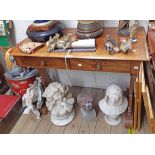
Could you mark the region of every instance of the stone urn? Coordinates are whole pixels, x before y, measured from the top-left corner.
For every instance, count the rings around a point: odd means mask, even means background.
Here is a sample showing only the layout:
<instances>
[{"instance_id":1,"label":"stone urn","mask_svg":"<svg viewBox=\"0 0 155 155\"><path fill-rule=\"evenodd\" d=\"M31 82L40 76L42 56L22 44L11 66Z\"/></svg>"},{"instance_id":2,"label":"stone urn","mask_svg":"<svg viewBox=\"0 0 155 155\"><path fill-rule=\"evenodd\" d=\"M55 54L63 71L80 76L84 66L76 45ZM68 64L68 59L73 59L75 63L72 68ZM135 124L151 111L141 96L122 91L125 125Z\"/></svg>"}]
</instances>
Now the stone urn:
<instances>
[{"instance_id":1,"label":"stone urn","mask_svg":"<svg viewBox=\"0 0 155 155\"><path fill-rule=\"evenodd\" d=\"M75 115L75 111L73 107L74 102L74 98L72 96L71 92L69 91L69 87L62 84L63 83L56 82L52 82L54 83L50 83L43 94L43 97L46 97L46 105L48 109L51 113L51 119L52 123L58 126L63 126L68 124L73 120Z\"/></svg>"},{"instance_id":2,"label":"stone urn","mask_svg":"<svg viewBox=\"0 0 155 155\"><path fill-rule=\"evenodd\" d=\"M123 96L122 90L119 86L115 84L111 84L106 90L106 92L105 97L101 100L99 102L99 106L101 110L105 115L105 120L107 124L112 125L117 125L121 123L121 114L122 114L126 111L128 104L127 98Z\"/></svg>"}]
</instances>

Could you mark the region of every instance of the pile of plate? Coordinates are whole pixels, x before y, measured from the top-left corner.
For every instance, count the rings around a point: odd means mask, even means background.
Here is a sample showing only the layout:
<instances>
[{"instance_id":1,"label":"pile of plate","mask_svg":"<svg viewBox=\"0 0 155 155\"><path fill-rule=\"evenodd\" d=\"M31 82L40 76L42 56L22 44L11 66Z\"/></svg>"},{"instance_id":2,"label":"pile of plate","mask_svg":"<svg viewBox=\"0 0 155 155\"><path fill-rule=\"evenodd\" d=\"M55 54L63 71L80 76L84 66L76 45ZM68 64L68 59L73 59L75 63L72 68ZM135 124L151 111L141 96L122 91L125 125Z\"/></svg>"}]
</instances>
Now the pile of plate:
<instances>
[{"instance_id":1,"label":"pile of plate","mask_svg":"<svg viewBox=\"0 0 155 155\"><path fill-rule=\"evenodd\" d=\"M56 34L54 33L59 33L61 36L63 33L63 26L61 22L60 21L52 20L35 20L28 28L26 32L27 36L28 34L29 39L30 39L35 42L45 42L50 39L49 38L51 35L52 37Z\"/></svg>"},{"instance_id":2,"label":"pile of plate","mask_svg":"<svg viewBox=\"0 0 155 155\"><path fill-rule=\"evenodd\" d=\"M83 39L95 38L101 35L103 30L103 29L100 22L96 20L78 20L77 30L76 34L78 38Z\"/></svg>"}]
</instances>

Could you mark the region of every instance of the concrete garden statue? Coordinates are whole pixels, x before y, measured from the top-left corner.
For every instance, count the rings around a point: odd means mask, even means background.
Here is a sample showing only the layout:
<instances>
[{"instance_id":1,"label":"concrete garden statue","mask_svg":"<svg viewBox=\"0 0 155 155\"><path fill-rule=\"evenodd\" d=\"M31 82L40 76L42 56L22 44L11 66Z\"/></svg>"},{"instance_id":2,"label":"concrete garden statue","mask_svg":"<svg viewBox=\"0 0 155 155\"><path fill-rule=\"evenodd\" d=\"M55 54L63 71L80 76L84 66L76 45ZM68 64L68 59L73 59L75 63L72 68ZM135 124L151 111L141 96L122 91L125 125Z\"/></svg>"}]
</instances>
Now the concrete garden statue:
<instances>
[{"instance_id":1,"label":"concrete garden statue","mask_svg":"<svg viewBox=\"0 0 155 155\"><path fill-rule=\"evenodd\" d=\"M27 113L32 110L32 111L36 116L37 119L41 118L40 117L40 111L39 111L41 108L43 104L42 95L43 91L41 83L41 78L39 77L37 77L35 82L31 85L30 86L27 90L25 94L23 95L22 100L22 106L27 108L26 109Z\"/></svg>"},{"instance_id":2,"label":"concrete garden statue","mask_svg":"<svg viewBox=\"0 0 155 155\"><path fill-rule=\"evenodd\" d=\"M117 125L121 123L121 114L125 112L127 108L128 104L128 102L126 98L126 97L123 96L122 90L119 86L115 84L111 84L106 90L106 93L104 98L103 99L99 101L99 106L101 110L105 115L105 120L107 124L112 125Z\"/></svg>"},{"instance_id":3,"label":"concrete garden statue","mask_svg":"<svg viewBox=\"0 0 155 155\"><path fill-rule=\"evenodd\" d=\"M52 82L54 83L50 83L43 94L43 98L44 96L46 99L46 105L48 109L51 113L51 120L53 124L60 126L66 125L70 123L74 118L75 114L75 111L73 107L74 102L74 98L72 96L71 92L69 91L69 87L62 84L63 83L56 82Z\"/></svg>"}]
</instances>

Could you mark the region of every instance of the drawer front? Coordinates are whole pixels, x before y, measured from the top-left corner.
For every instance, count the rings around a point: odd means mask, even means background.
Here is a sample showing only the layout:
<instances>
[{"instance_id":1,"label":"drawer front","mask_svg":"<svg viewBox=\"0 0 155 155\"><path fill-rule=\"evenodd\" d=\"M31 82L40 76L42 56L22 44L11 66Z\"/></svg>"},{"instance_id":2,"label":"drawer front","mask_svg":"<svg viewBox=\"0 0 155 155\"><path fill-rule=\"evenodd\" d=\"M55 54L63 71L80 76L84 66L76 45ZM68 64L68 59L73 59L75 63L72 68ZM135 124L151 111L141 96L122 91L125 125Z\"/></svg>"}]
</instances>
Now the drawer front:
<instances>
[{"instance_id":1,"label":"drawer front","mask_svg":"<svg viewBox=\"0 0 155 155\"><path fill-rule=\"evenodd\" d=\"M128 61L116 61L100 60L92 60L88 59L90 60L84 59L70 59L70 69L77 70L83 70L96 71L113 72L124 72L129 73L130 71L131 63Z\"/></svg>"},{"instance_id":2,"label":"drawer front","mask_svg":"<svg viewBox=\"0 0 155 155\"><path fill-rule=\"evenodd\" d=\"M127 61L118 61L104 60L106 61L102 61L101 64L101 70L105 72L119 72L130 73L131 62Z\"/></svg>"},{"instance_id":3,"label":"drawer front","mask_svg":"<svg viewBox=\"0 0 155 155\"><path fill-rule=\"evenodd\" d=\"M24 57L20 58L22 60L19 60L17 58L17 65L19 61L20 65L22 64L22 66L28 66L32 67L45 68L45 67L48 68L48 67L55 68L63 69L67 68L65 66L65 60L60 58L39 58L33 57L35 58L31 57Z\"/></svg>"},{"instance_id":4,"label":"drawer front","mask_svg":"<svg viewBox=\"0 0 155 155\"><path fill-rule=\"evenodd\" d=\"M67 59L67 65L69 69L74 70L94 71L113 72L117 72L130 73L134 74L138 73L139 69L139 63L136 62L111 60L102 60L84 59ZM15 57L17 64L24 67L29 67L27 66L33 67L44 68L48 67L62 69L66 69L65 60L64 58L49 58L23 57Z\"/></svg>"},{"instance_id":5,"label":"drawer front","mask_svg":"<svg viewBox=\"0 0 155 155\"><path fill-rule=\"evenodd\" d=\"M99 67L99 68L98 68L96 60L92 60L82 59L70 59L70 69L75 70L84 70L93 71L100 70L100 65Z\"/></svg>"}]
</instances>

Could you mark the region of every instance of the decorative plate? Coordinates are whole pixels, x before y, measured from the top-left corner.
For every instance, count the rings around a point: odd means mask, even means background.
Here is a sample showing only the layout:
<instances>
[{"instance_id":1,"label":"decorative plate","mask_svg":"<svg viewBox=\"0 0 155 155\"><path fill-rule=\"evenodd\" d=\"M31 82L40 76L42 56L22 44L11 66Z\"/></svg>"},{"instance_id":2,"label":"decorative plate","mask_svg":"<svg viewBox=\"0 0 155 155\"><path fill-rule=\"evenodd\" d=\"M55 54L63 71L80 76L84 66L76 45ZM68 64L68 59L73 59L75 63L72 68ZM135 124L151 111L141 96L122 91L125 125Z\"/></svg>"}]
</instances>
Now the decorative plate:
<instances>
[{"instance_id":1,"label":"decorative plate","mask_svg":"<svg viewBox=\"0 0 155 155\"><path fill-rule=\"evenodd\" d=\"M37 42L33 42L29 39L27 39L23 41L18 44L18 47L20 51L25 53L30 54L34 52L44 46L44 44L42 43Z\"/></svg>"}]
</instances>

